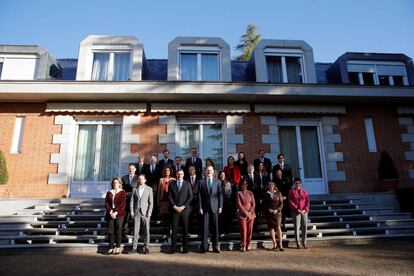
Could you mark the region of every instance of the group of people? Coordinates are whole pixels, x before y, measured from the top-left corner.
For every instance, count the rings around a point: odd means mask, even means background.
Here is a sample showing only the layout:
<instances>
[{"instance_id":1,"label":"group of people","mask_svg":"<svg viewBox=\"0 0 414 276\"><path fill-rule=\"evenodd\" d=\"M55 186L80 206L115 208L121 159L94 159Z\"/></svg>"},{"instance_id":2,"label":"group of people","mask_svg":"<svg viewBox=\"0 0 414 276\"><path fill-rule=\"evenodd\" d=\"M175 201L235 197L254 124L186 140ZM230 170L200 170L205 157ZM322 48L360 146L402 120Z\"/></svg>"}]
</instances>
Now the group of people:
<instances>
[{"instance_id":1,"label":"group of people","mask_svg":"<svg viewBox=\"0 0 414 276\"><path fill-rule=\"evenodd\" d=\"M108 254L120 254L123 229L127 229L132 219L134 224L134 235L131 253L137 253L140 228L144 230L144 244L142 253L149 254L151 216L156 213L161 218L164 234L168 236L171 229L171 254L176 252L178 230L181 223L182 235L182 253L188 253L188 236L190 231L201 235L201 252L206 253L209 248L208 238L211 227L211 240L214 253L220 253L218 245L220 232L229 233L233 225L233 218L237 218L239 225L242 252L250 251L250 242L252 237L255 218L260 215L266 219L274 250L283 251L282 234L285 229L286 216L292 215L294 226L296 244L298 249L307 249L306 239L307 219L310 206L308 194L301 186L301 178L293 178L290 166L284 162L285 155L281 154L277 155L278 163L273 166L271 160L265 157L265 150L258 150L258 158L254 160L253 165L249 165L243 152L239 152L237 162L233 156L229 156L223 170L217 173L213 159L205 160L206 167L202 167L203 162L197 155L197 149L193 148L190 157L186 159L183 166L181 157L176 156L174 161L170 159L168 150L163 150L163 158L157 162L157 156L153 155L149 157L149 162L145 163L145 156L138 156L138 164L129 164L128 174L112 180L112 189L106 193L105 205L108 224L109 247Z\"/></svg>"}]
</instances>

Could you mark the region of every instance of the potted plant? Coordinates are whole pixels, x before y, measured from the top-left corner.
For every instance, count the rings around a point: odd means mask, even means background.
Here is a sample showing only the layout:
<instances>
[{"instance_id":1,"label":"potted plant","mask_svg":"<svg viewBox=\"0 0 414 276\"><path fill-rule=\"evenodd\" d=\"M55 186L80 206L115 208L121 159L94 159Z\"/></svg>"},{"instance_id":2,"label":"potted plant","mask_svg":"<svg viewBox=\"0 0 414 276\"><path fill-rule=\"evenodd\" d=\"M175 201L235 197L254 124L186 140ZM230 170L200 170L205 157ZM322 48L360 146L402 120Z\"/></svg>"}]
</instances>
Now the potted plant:
<instances>
[{"instance_id":1,"label":"potted plant","mask_svg":"<svg viewBox=\"0 0 414 276\"><path fill-rule=\"evenodd\" d=\"M382 151L380 155L379 166L380 191L394 191L397 189L399 182L399 175L397 170L393 163L393 162L390 156L386 151Z\"/></svg>"},{"instance_id":2,"label":"potted plant","mask_svg":"<svg viewBox=\"0 0 414 276\"><path fill-rule=\"evenodd\" d=\"M0 151L0 184L6 184L8 180L8 174L6 160L4 155L2 151Z\"/></svg>"}]
</instances>

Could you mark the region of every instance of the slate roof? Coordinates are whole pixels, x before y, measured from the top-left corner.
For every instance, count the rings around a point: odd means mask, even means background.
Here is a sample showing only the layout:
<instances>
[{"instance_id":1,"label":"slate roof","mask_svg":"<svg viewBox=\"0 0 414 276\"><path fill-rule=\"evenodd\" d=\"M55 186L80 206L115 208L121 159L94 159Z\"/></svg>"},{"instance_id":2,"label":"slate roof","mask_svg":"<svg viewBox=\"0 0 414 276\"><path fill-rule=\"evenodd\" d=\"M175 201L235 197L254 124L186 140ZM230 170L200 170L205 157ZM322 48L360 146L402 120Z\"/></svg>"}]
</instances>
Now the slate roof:
<instances>
[{"instance_id":1,"label":"slate roof","mask_svg":"<svg viewBox=\"0 0 414 276\"><path fill-rule=\"evenodd\" d=\"M60 79L63 80L76 80L76 75L78 59L59 59L57 60L61 67L61 72Z\"/></svg>"}]
</instances>

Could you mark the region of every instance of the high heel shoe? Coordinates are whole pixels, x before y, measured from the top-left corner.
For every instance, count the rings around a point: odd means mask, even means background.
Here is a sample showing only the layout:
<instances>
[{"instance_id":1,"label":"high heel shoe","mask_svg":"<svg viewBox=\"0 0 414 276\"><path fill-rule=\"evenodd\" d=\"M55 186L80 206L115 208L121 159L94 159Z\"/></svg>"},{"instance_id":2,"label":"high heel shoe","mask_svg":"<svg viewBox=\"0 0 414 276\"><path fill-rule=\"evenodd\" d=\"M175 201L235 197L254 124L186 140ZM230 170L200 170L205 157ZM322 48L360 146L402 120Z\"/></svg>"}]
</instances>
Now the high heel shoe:
<instances>
[{"instance_id":1,"label":"high heel shoe","mask_svg":"<svg viewBox=\"0 0 414 276\"><path fill-rule=\"evenodd\" d=\"M240 248L241 252L245 252L246 251L245 247L242 247Z\"/></svg>"},{"instance_id":2,"label":"high heel shoe","mask_svg":"<svg viewBox=\"0 0 414 276\"><path fill-rule=\"evenodd\" d=\"M283 247L279 247L279 251L284 251L284 248Z\"/></svg>"}]
</instances>

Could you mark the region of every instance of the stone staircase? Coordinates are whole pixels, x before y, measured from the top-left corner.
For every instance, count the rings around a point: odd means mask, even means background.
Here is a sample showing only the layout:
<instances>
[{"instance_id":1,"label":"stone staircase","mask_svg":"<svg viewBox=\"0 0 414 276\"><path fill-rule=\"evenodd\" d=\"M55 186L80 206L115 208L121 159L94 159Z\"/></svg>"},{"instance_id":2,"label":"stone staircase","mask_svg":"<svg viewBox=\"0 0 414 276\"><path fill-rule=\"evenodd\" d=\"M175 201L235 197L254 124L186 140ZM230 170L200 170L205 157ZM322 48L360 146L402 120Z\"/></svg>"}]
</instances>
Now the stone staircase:
<instances>
[{"instance_id":1,"label":"stone staircase","mask_svg":"<svg viewBox=\"0 0 414 276\"><path fill-rule=\"evenodd\" d=\"M59 247L83 247L95 250L99 247L103 248L107 246L106 237L107 226L104 215L103 199L69 199L35 201L31 206L0 214L0 250L20 248ZM311 210L309 215L308 232L309 243L339 241L344 242L359 241L382 238L414 238L414 220L411 213L402 213L395 210L395 197L393 193L379 193L377 194L340 194L311 196ZM164 235L161 222L155 218L151 221L151 247L153 251L168 250L169 239L168 235ZM255 222L255 230L253 237L252 248L270 247L271 243L265 220L258 217ZM232 228L229 234L222 234L220 238L220 245L222 249L239 249L239 235L237 221L234 219ZM293 226L291 219L287 219L286 229L283 238L285 244L295 244ZM195 228L189 239L190 245L194 250L200 243L200 238ZM130 245L132 241L132 235L128 233L124 241L125 245ZM9 201L6 205L10 208L15 205ZM22 207L22 201L14 206Z\"/></svg>"}]
</instances>

